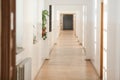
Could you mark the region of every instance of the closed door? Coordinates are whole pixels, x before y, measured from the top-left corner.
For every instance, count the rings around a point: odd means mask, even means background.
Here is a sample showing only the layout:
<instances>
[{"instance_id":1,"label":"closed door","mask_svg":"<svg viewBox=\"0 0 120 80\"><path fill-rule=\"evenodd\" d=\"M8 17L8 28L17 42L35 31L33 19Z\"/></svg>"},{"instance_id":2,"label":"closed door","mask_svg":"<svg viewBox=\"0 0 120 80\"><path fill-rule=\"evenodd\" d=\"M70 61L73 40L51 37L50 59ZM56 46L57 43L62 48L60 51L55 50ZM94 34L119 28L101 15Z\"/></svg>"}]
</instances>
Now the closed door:
<instances>
[{"instance_id":1,"label":"closed door","mask_svg":"<svg viewBox=\"0 0 120 80\"><path fill-rule=\"evenodd\" d=\"M64 14L63 17L63 30L73 30L73 15L68 14Z\"/></svg>"}]
</instances>

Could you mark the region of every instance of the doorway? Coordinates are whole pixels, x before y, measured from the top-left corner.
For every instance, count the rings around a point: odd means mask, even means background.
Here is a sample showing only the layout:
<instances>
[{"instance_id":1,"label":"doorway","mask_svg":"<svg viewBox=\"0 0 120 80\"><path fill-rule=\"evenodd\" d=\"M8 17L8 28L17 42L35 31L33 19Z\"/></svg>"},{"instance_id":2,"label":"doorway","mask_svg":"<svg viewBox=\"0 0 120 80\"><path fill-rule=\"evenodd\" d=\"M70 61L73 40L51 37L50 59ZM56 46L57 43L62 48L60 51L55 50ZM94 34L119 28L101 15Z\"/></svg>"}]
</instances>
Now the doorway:
<instances>
[{"instance_id":1,"label":"doorway","mask_svg":"<svg viewBox=\"0 0 120 80\"><path fill-rule=\"evenodd\" d=\"M63 30L73 30L73 14L64 14L63 17Z\"/></svg>"}]
</instances>

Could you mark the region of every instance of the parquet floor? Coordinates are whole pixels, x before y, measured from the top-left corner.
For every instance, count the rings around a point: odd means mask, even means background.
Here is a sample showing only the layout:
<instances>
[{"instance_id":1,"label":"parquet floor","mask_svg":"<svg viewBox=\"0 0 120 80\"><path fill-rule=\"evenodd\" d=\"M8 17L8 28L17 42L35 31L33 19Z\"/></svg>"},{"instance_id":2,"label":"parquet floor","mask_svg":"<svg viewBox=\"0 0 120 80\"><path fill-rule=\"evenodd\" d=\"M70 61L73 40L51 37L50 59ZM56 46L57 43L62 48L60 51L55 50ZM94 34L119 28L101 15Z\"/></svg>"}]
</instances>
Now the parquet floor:
<instances>
[{"instance_id":1,"label":"parquet floor","mask_svg":"<svg viewBox=\"0 0 120 80\"><path fill-rule=\"evenodd\" d=\"M83 52L81 47L77 41L72 31L63 31L60 36L56 46L54 48L51 54L50 59L50 60L45 61L45 62L39 74L38 75L36 80L99 80L97 75L90 62L89 61L85 61L85 53Z\"/></svg>"}]
</instances>

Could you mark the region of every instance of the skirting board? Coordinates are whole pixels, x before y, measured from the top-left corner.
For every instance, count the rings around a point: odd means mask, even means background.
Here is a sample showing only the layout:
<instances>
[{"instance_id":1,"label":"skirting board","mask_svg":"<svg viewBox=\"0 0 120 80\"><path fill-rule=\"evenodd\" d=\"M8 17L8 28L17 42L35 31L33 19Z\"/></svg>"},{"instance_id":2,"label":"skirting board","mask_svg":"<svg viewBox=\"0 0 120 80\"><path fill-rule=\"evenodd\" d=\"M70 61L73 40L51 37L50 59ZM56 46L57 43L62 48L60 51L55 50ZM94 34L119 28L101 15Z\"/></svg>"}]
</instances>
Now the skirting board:
<instances>
[{"instance_id":1,"label":"skirting board","mask_svg":"<svg viewBox=\"0 0 120 80\"><path fill-rule=\"evenodd\" d=\"M84 60L89 61L95 71L97 75L99 80L100 80L100 76L97 71L95 67L91 61L91 59L86 59Z\"/></svg>"}]
</instances>

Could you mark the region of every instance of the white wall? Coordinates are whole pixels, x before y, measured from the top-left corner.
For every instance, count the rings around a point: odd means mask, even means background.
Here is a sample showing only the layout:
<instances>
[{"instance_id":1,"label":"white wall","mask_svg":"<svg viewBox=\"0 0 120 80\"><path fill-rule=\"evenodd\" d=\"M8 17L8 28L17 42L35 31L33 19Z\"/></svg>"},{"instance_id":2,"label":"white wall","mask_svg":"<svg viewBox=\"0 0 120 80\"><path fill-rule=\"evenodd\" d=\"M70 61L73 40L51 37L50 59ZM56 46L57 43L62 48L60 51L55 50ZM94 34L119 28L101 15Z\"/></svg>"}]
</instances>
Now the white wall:
<instances>
[{"instance_id":1,"label":"white wall","mask_svg":"<svg viewBox=\"0 0 120 80\"><path fill-rule=\"evenodd\" d=\"M20 38L17 38L19 42L21 39L22 45L22 46L24 49L24 51L16 55L16 62L17 64L21 61L28 57L31 57L32 61L32 70L31 68L32 74L32 80L34 80L34 79L46 57L48 53L46 49L48 49L47 46L48 45L47 42L42 40L41 35L41 29L42 25L41 27L42 19L42 11L44 8L44 0L19 0L21 1L17 0L19 1L19 4L16 5L18 6L17 11L20 13L16 14L21 16L18 16L19 18L17 26L17 33L21 33L21 27L23 31L22 40L20 35L18 35L16 36ZM34 45L33 42L33 36L34 30L33 26L37 27L35 28L37 32L36 31L37 41Z\"/></svg>"},{"instance_id":2,"label":"white wall","mask_svg":"<svg viewBox=\"0 0 120 80\"><path fill-rule=\"evenodd\" d=\"M85 40L86 35L86 31L87 23L87 5L84 4L82 7L82 20L81 18L82 22L81 20L82 24L82 44L85 49L86 47L85 46L86 38Z\"/></svg>"},{"instance_id":3,"label":"white wall","mask_svg":"<svg viewBox=\"0 0 120 80\"><path fill-rule=\"evenodd\" d=\"M108 25L107 23L108 31L108 37L107 42L108 40L107 45L108 53L107 58L108 56L107 63L108 68L107 71L107 80L120 80L120 69L119 64L120 58L119 60L120 53L119 55L120 51L120 45L119 38L120 40L119 36L120 32L119 33L120 29L120 26L119 28L120 23L120 19L118 18L120 18L119 13L120 13L119 6L120 8L119 3L120 1L119 0L111 1L113 0L108 0L108 6L107 4L108 10Z\"/></svg>"},{"instance_id":4,"label":"white wall","mask_svg":"<svg viewBox=\"0 0 120 80\"><path fill-rule=\"evenodd\" d=\"M66 4L69 5L80 5L84 3L84 0L73 0L75 1L71 0L50 0L49 3L50 4L57 5L55 4L66 5Z\"/></svg>"},{"instance_id":5,"label":"white wall","mask_svg":"<svg viewBox=\"0 0 120 80\"><path fill-rule=\"evenodd\" d=\"M104 43L104 48L106 47L105 45L107 45L107 50L106 48L107 55L103 55L105 56L104 57L106 56L106 59L104 58L104 62L108 63L107 64L107 65L104 64L104 68L106 66L106 68L104 72L104 73L108 73L103 75L104 76L104 80L120 80L120 67L119 63L120 59L119 56L120 58L120 41L119 43L120 39L119 37L120 31L120 19L119 15L120 13L119 6L120 8L119 3L120 1L118 0L112 1L114 0L105 0L104 12L106 12L108 13L108 17L107 18L104 22L104 27L106 28L107 26L107 29L103 29L105 30L103 31L108 30L106 31L107 33L107 37L108 38L104 37L104 42L105 41L108 41L106 42L108 43ZM100 69L100 1L97 1L97 9L95 9L95 0L91 0L93 1L87 1L86 6L87 4L87 26L83 27L85 28L85 34L84 32L85 38L85 46L87 53L86 52L86 57L87 59L91 59L92 62L96 69L99 75ZM97 19L96 21L97 25L95 25L95 15L97 15ZM107 23L105 23L106 20L107 20ZM96 44L96 49L95 46L95 42ZM107 4L106 6L106 2L108 2ZM108 39L106 40L105 39L105 38ZM96 35L94 34L96 33ZM104 54L106 54L105 52ZM95 11L96 10L98 11ZM95 31L96 29L96 32ZM104 35L105 36L105 33Z\"/></svg>"},{"instance_id":6,"label":"white wall","mask_svg":"<svg viewBox=\"0 0 120 80\"><path fill-rule=\"evenodd\" d=\"M119 55L120 51L120 36L119 38L120 30L120 18L119 13L120 15L120 8L119 10L120 4L119 6L120 1L118 0L117 1L117 7L116 5L117 9L118 14L117 12L117 14L118 18L117 16L118 21L117 28L116 27L117 31L116 42L117 40L116 45L116 55L117 53L116 57L117 55L116 60L116 72L115 70L116 74L116 79L117 80L117 79L120 80L120 53Z\"/></svg>"},{"instance_id":7,"label":"white wall","mask_svg":"<svg viewBox=\"0 0 120 80\"><path fill-rule=\"evenodd\" d=\"M94 14L95 12L94 19L94 30L93 28L94 34L94 40L93 38L94 44L94 51L93 56L94 54L93 59L93 63L98 73L99 76L100 74L100 28L101 30L100 25L101 27L100 18L101 18L100 13L100 1L98 1L94 0Z\"/></svg>"},{"instance_id":8,"label":"white wall","mask_svg":"<svg viewBox=\"0 0 120 80\"><path fill-rule=\"evenodd\" d=\"M22 39L23 41L23 0L16 0L16 9L17 7L16 12L16 36L17 34L16 39L16 41L17 45L16 43L17 47L22 47L23 45L22 46L23 42Z\"/></svg>"},{"instance_id":9,"label":"white wall","mask_svg":"<svg viewBox=\"0 0 120 80\"><path fill-rule=\"evenodd\" d=\"M89 2L91 2L90 0L86 6L87 6L87 19L86 24L88 25L84 26L85 30L85 34L84 32L85 36L85 43L84 41L85 45L84 47L86 48L86 53L87 51L86 56L86 58L89 59L91 58L91 51L90 50L92 49L89 49L93 47L93 45L90 45L94 42L91 42L91 39L93 39L93 33L92 35L93 31L92 30L94 26L93 21L94 18L92 12L93 14L93 6L90 5L94 4Z\"/></svg>"},{"instance_id":10,"label":"white wall","mask_svg":"<svg viewBox=\"0 0 120 80\"><path fill-rule=\"evenodd\" d=\"M95 0L91 0L93 1L87 1L87 3L85 5L87 9L86 12L88 13L84 15L86 15L86 18L84 26L84 46L86 50L86 59L90 59L92 62L92 63L94 66L99 76L100 72L100 5L98 0L95 4ZM97 6L95 5L96 3L97 5Z\"/></svg>"},{"instance_id":11,"label":"white wall","mask_svg":"<svg viewBox=\"0 0 120 80\"><path fill-rule=\"evenodd\" d=\"M119 55L120 51L120 36L119 38L120 30L120 26L119 28L120 24L120 19L118 19L117 31L117 35L116 38L117 36L116 42L117 40L116 45L116 72L115 70L116 74L116 80L119 80L120 78L120 53ZM119 12L118 13L120 14L120 10L118 10ZM118 18L120 18L119 16Z\"/></svg>"}]
</instances>

